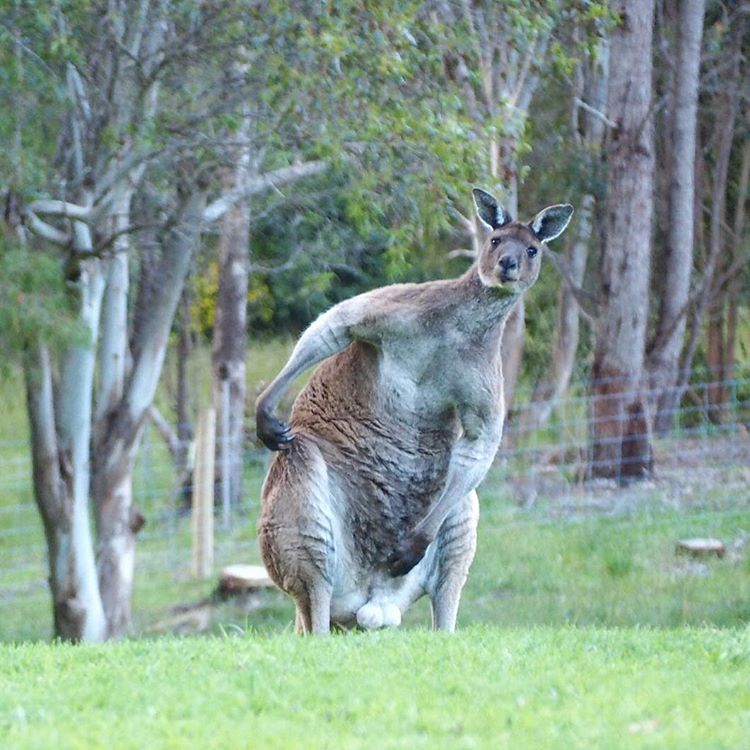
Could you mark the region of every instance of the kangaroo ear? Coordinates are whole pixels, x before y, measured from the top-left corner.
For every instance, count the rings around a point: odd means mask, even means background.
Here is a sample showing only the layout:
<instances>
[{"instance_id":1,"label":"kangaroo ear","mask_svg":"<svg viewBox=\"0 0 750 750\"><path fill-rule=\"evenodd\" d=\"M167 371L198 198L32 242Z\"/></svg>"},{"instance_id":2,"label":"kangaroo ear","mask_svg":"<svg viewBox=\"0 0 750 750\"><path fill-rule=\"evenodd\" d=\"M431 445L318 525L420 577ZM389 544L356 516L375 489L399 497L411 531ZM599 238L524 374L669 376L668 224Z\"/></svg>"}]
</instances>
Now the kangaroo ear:
<instances>
[{"instance_id":1,"label":"kangaroo ear","mask_svg":"<svg viewBox=\"0 0 750 750\"><path fill-rule=\"evenodd\" d=\"M572 205L568 204L557 204L548 207L539 212L530 223L530 228L541 242L547 242L557 237L565 230L569 223L574 210Z\"/></svg>"},{"instance_id":2,"label":"kangaroo ear","mask_svg":"<svg viewBox=\"0 0 750 750\"><path fill-rule=\"evenodd\" d=\"M474 188L472 192L477 213L482 222L492 229L496 229L510 222L511 218L498 202L496 198L489 193L479 188Z\"/></svg>"}]
</instances>

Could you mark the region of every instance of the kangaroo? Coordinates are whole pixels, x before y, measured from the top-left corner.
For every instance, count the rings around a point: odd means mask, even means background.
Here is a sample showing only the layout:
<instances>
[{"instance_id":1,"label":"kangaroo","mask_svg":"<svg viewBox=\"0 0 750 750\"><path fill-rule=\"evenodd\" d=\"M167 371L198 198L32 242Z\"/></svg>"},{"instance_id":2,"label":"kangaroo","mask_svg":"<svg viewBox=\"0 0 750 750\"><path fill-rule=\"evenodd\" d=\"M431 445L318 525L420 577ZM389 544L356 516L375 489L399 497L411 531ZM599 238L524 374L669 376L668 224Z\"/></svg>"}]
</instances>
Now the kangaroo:
<instances>
[{"instance_id":1,"label":"kangaroo","mask_svg":"<svg viewBox=\"0 0 750 750\"><path fill-rule=\"evenodd\" d=\"M392 284L343 301L324 313L303 333L284 367L256 402L257 434L267 447L277 452L263 485L259 537L262 558L273 581L293 598L296 606L296 631L302 633L327 634L331 626L372 628L399 625L406 609L425 593L431 599L433 628L454 631L462 588L475 553L479 509L476 488L488 471L500 443L504 417L503 386L500 346L504 324L514 304L538 278L543 244L563 233L574 211L571 205L553 205L539 212L528 224L513 220L492 195L475 187L473 194L478 216L490 231L474 264L460 278L415 284ZM289 426L273 414L281 398L298 374L322 362L294 402Z\"/></svg>"}]
</instances>

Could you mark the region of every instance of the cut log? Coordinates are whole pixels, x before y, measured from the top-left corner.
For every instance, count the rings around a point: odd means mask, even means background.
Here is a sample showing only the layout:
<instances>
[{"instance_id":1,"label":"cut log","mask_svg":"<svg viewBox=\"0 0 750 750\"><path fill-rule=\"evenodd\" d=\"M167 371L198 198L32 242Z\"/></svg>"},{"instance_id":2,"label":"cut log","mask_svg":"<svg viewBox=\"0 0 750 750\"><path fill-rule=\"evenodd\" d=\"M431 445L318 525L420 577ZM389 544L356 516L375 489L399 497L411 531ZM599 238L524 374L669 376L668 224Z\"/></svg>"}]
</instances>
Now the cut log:
<instances>
[{"instance_id":1,"label":"cut log","mask_svg":"<svg viewBox=\"0 0 750 750\"><path fill-rule=\"evenodd\" d=\"M223 568L219 581L218 592L224 596L233 596L251 590L273 587L273 583L264 567L259 565L235 564Z\"/></svg>"},{"instance_id":2,"label":"cut log","mask_svg":"<svg viewBox=\"0 0 750 750\"><path fill-rule=\"evenodd\" d=\"M678 541L676 548L677 554L686 554L697 557L702 556L715 555L718 557L723 557L726 551L725 546L720 540L711 538L692 538Z\"/></svg>"}]
</instances>

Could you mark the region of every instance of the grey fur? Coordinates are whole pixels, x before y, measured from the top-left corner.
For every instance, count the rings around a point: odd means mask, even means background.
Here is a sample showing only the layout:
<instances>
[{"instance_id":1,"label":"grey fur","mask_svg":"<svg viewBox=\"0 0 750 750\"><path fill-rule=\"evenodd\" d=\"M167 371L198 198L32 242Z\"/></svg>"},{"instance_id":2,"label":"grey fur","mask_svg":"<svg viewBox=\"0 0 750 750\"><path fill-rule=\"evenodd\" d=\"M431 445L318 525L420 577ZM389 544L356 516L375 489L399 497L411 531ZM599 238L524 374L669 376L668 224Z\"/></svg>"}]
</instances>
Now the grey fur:
<instances>
[{"instance_id":1,"label":"grey fur","mask_svg":"<svg viewBox=\"0 0 750 750\"><path fill-rule=\"evenodd\" d=\"M504 323L516 301L537 279L542 252L540 243L528 224L513 222L491 232L475 264L459 279L383 287L340 303L316 320L303 334L284 368L258 399L256 407L258 435L270 447L278 450L263 487L259 539L263 558L273 580L296 600L298 632L328 633L331 623L369 627L399 624L401 612L425 593L432 601L434 627L453 631L460 597L475 550L479 503L475 491L491 464L501 438L504 412L500 343ZM294 403L289 427L273 416L278 401L299 373L325 359Z\"/></svg>"},{"instance_id":2,"label":"grey fur","mask_svg":"<svg viewBox=\"0 0 750 750\"><path fill-rule=\"evenodd\" d=\"M557 204L548 207L539 212L530 223L531 228L541 242L547 242L559 236L566 228L573 214L573 207L569 204Z\"/></svg>"},{"instance_id":3,"label":"grey fur","mask_svg":"<svg viewBox=\"0 0 750 750\"><path fill-rule=\"evenodd\" d=\"M474 188L472 192L477 214L483 223L490 229L496 229L509 223L512 219L494 196L485 190L478 188Z\"/></svg>"}]
</instances>

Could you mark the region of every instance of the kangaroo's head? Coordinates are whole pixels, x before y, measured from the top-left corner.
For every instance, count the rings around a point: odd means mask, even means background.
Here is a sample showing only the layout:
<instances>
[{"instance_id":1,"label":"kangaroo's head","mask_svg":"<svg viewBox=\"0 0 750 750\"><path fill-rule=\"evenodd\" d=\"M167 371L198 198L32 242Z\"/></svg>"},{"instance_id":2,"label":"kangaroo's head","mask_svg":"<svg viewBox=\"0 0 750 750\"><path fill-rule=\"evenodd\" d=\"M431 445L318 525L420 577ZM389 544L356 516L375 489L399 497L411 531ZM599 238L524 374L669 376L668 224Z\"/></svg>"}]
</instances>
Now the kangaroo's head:
<instances>
[{"instance_id":1,"label":"kangaroo's head","mask_svg":"<svg viewBox=\"0 0 750 750\"><path fill-rule=\"evenodd\" d=\"M475 188L473 194L477 213L482 222L491 230L484 242L477 262L480 279L484 285L504 290L512 294L520 294L533 285L539 275L543 244L559 236L567 227L573 212L573 207L568 204L552 205L542 210L528 223L513 221L494 196L483 190Z\"/></svg>"}]
</instances>

